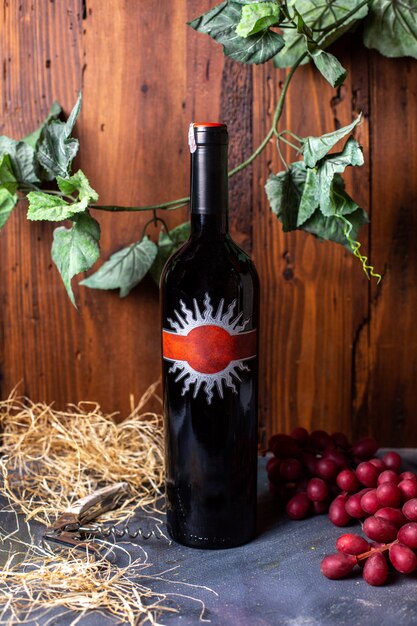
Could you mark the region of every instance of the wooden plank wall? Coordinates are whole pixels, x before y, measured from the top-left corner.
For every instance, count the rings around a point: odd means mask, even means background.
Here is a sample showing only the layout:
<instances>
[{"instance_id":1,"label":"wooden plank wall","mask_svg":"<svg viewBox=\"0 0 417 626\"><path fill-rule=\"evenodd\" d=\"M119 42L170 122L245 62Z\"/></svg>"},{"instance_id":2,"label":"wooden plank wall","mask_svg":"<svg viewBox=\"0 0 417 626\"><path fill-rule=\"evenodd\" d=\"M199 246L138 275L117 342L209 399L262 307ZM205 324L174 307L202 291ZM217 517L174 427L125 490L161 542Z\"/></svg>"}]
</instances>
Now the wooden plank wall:
<instances>
[{"instance_id":1,"label":"wooden plank wall","mask_svg":"<svg viewBox=\"0 0 417 626\"><path fill-rule=\"evenodd\" d=\"M366 166L350 174L349 187L374 219L361 238L384 279L380 286L368 283L354 257L339 247L320 243L303 233L284 234L266 203L263 187L268 172L280 168L274 144L249 168L231 180L232 228L236 240L255 257L262 281L261 435L302 423L310 428L342 429L351 434L374 433L386 444L417 445L415 381L417 377L417 332L415 328L417 260L417 155L415 150L417 118L417 62L410 60L389 60L363 49L356 34L335 49L349 71L347 83L335 92L309 66L301 69L292 84L282 125L301 135L322 133L349 122L361 109L365 119L357 134L365 150ZM225 60L218 44L186 27L185 22L217 4L212 0L175 1L131 0L40 0L36 2L3 0L1 40L2 79L0 132L18 138L38 125L56 98L68 113L82 87L85 104L76 130L82 145L77 161L100 194L102 203L142 204L173 199L188 193L187 125L194 119L224 119L231 132L230 165L235 165L251 153L269 127L285 73L269 65L251 68ZM21 380L20 390L36 400L55 401L58 406L83 399L98 400L106 411L128 412L131 393L137 398L159 375L158 292L148 279L125 300L115 294L76 287L79 313L71 307L50 256L52 225L26 222L23 202L0 235L0 392L3 397ZM148 216L100 214L103 257L137 239ZM187 214L185 210L166 215L171 226L182 221Z\"/></svg>"}]
</instances>

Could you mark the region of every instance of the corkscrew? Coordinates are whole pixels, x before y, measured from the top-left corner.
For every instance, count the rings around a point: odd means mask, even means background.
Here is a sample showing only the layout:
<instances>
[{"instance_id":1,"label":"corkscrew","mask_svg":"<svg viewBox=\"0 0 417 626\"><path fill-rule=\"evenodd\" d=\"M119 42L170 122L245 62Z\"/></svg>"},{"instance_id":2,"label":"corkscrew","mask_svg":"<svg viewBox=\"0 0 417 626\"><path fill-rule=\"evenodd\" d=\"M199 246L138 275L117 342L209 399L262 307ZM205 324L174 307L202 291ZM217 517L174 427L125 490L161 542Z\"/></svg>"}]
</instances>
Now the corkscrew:
<instances>
[{"instance_id":1,"label":"corkscrew","mask_svg":"<svg viewBox=\"0 0 417 626\"><path fill-rule=\"evenodd\" d=\"M139 538L147 541L152 538L164 540L171 543L157 524L147 532L140 527L133 530L128 526L117 528L114 524L110 526L98 523L89 523L105 512L117 508L129 492L129 485L125 482L121 482L97 490L76 501L44 532L43 539L63 546L76 548L102 556L104 547L96 539L104 539L112 537L115 539L125 537L132 539Z\"/></svg>"}]
</instances>

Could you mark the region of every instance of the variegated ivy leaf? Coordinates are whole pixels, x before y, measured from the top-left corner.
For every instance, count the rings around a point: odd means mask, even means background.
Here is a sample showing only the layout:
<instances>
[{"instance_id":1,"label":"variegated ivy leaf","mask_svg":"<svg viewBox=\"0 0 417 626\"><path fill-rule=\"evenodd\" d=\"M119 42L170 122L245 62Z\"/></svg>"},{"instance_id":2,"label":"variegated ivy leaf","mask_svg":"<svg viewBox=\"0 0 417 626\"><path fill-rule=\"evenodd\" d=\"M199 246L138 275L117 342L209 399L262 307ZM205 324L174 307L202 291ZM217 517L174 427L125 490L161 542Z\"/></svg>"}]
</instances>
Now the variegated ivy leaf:
<instances>
[{"instance_id":1,"label":"variegated ivy leaf","mask_svg":"<svg viewBox=\"0 0 417 626\"><path fill-rule=\"evenodd\" d=\"M348 250L353 251L346 237L346 221L351 225L350 239L356 240L360 227L368 221L366 212L345 192L343 180L339 174L335 174L331 184L330 193L328 201L331 205L332 211L328 216L322 213L320 204L321 192L316 170L307 168L302 160L289 165L289 170L270 176L265 186L271 208L281 222L285 231L300 229L310 233L323 240L329 240L346 246Z\"/></svg>"},{"instance_id":2,"label":"variegated ivy leaf","mask_svg":"<svg viewBox=\"0 0 417 626\"><path fill-rule=\"evenodd\" d=\"M5 136L0 136L0 157L7 155L9 156L14 177L20 183L32 183L39 182L39 178L37 172L36 154L34 148L23 141L18 141Z\"/></svg>"},{"instance_id":3,"label":"variegated ivy leaf","mask_svg":"<svg viewBox=\"0 0 417 626\"><path fill-rule=\"evenodd\" d=\"M34 149L35 149L45 127L53 120L57 119L61 112L61 108L59 104L55 101L52 105L50 110L47 116L40 126L36 130L29 134L25 136L22 140L24 142Z\"/></svg>"},{"instance_id":4,"label":"variegated ivy leaf","mask_svg":"<svg viewBox=\"0 0 417 626\"><path fill-rule=\"evenodd\" d=\"M80 111L82 98L80 93L76 103L69 117L65 123L59 120L54 120L46 125L43 132L43 138L38 149L37 156L40 165L44 168L45 174L44 178L51 180L59 175L64 178L68 177L71 164L78 150L79 144L78 140L70 136Z\"/></svg>"},{"instance_id":5,"label":"variegated ivy leaf","mask_svg":"<svg viewBox=\"0 0 417 626\"><path fill-rule=\"evenodd\" d=\"M280 20L281 14L281 10L276 2L253 2L242 7L241 19L236 28L236 33L241 37L248 37L277 24Z\"/></svg>"},{"instance_id":6,"label":"variegated ivy leaf","mask_svg":"<svg viewBox=\"0 0 417 626\"><path fill-rule=\"evenodd\" d=\"M261 64L274 56L284 45L283 37L279 34L268 29L261 30L255 34L245 37L241 37L235 32L241 20L242 12L242 4L240 3L226 0L204 14L190 22L189 25L196 31L207 34L223 46L224 54L239 62L254 64Z\"/></svg>"},{"instance_id":7,"label":"variegated ivy leaf","mask_svg":"<svg viewBox=\"0 0 417 626\"><path fill-rule=\"evenodd\" d=\"M89 181L81 169L68 178L57 177L57 183L60 190L67 195L71 195L77 192L80 200L87 198L91 203L97 202L99 196L95 190L90 185Z\"/></svg>"},{"instance_id":8,"label":"variegated ivy leaf","mask_svg":"<svg viewBox=\"0 0 417 626\"><path fill-rule=\"evenodd\" d=\"M369 14L364 25L364 43L369 48L374 48L387 57L394 57L409 56L417 58L417 4L415 0L371 0Z\"/></svg>"},{"instance_id":9,"label":"variegated ivy leaf","mask_svg":"<svg viewBox=\"0 0 417 626\"><path fill-rule=\"evenodd\" d=\"M125 297L139 283L149 270L154 262L157 254L157 246L146 235L141 241L134 243L129 246L114 253L94 274L83 280L80 284L91 288L108 290L113 289L120 289L120 297Z\"/></svg>"},{"instance_id":10,"label":"variegated ivy leaf","mask_svg":"<svg viewBox=\"0 0 417 626\"><path fill-rule=\"evenodd\" d=\"M36 221L44 220L49 221L62 221L71 218L76 214L84 212L89 207L89 198L85 197L74 203L67 203L62 197L41 192L30 192L27 196L29 203L27 217L29 220Z\"/></svg>"},{"instance_id":11,"label":"variegated ivy leaf","mask_svg":"<svg viewBox=\"0 0 417 626\"><path fill-rule=\"evenodd\" d=\"M308 43L308 49L309 55L312 59L316 67L327 81L334 87L340 86L346 78L347 74L346 70L335 56L325 51L314 44Z\"/></svg>"},{"instance_id":12,"label":"variegated ivy leaf","mask_svg":"<svg viewBox=\"0 0 417 626\"><path fill-rule=\"evenodd\" d=\"M305 139L303 145L303 155L306 166L311 168L315 166L319 160L323 158L334 146L337 142L350 133L361 120L362 114L360 113L358 117L350 124L334 131L320 136L310 136Z\"/></svg>"},{"instance_id":13,"label":"variegated ivy leaf","mask_svg":"<svg viewBox=\"0 0 417 626\"><path fill-rule=\"evenodd\" d=\"M0 184L0 230L4 226L18 201L17 193L12 193L4 186Z\"/></svg>"},{"instance_id":14,"label":"variegated ivy leaf","mask_svg":"<svg viewBox=\"0 0 417 626\"><path fill-rule=\"evenodd\" d=\"M54 230L54 237L51 254L52 258L60 273L70 299L72 303L76 306L71 283L72 278L77 274L88 270L98 259L100 255L99 241L100 237L100 227L97 221L86 212L73 218L74 222L72 228L59 227Z\"/></svg>"},{"instance_id":15,"label":"variegated ivy leaf","mask_svg":"<svg viewBox=\"0 0 417 626\"><path fill-rule=\"evenodd\" d=\"M287 4L295 17L295 9L301 15L305 23L312 31L316 40L324 49L350 29L367 15L368 7L362 0L333 0L329 2L321 0L288 0ZM284 29L285 46L274 58L274 64L278 67L291 67L306 50L304 35L295 29ZM321 35L321 30L331 28L325 35ZM308 62L308 56L304 62Z\"/></svg>"},{"instance_id":16,"label":"variegated ivy leaf","mask_svg":"<svg viewBox=\"0 0 417 626\"><path fill-rule=\"evenodd\" d=\"M190 224L188 221L167 232L161 231L159 236L158 249L157 255L153 264L150 270L150 274L156 283L159 284L161 273L166 262L173 253L180 248L189 237L190 233Z\"/></svg>"},{"instance_id":17,"label":"variegated ivy leaf","mask_svg":"<svg viewBox=\"0 0 417 626\"><path fill-rule=\"evenodd\" d=\"M319 203L321 212L326 216L334 215L335 209L334 203L332 200L332 185L335 174L343 172L347 166L361 166L364 162L363 152L357 141L351 136L347 141L343 149L340 153L331 154L321 160L317 166L317 172L319 192Z\"/></svg>"}]
</instances>

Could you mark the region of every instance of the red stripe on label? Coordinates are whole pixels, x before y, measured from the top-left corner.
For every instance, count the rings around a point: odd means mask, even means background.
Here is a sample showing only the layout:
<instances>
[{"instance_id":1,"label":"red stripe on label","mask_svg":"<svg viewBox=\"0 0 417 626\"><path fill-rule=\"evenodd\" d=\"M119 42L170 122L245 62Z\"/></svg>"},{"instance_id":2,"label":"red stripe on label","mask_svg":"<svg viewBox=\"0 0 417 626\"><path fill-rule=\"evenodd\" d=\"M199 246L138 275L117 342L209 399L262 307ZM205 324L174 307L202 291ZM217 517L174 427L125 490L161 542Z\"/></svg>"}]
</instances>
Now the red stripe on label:
<instances>
[{"instance_id":1,"label":"red stripe on label","mask_svg":"<svg viewBox=\"0 0 417 626\"><path fill-rule=\"evenodd\" d=\"M214 325L203 325L193 329L186 335L181 335L163 330L163 354L164 358L175 361L187 361L195 371L206 374L213 374L223 370L233 361L246 359L256 355L256 344L257 330L234 335L230 335L224 328Z\"/></svg>"}]
</instances>

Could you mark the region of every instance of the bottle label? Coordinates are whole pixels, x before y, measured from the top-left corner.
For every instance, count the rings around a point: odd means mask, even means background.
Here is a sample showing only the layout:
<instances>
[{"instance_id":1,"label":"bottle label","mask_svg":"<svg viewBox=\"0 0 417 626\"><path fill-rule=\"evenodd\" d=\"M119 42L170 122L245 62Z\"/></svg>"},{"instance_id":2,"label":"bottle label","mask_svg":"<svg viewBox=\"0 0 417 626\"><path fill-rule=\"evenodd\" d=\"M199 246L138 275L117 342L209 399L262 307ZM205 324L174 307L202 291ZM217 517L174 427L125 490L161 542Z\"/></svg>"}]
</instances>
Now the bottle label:
<instances>
[{"instance_id":1,"label":"bottle label","mask_svg":"<svg viewBox=\"0 0 417 626\"><path fill-rule=\"evenodd\" d=\"M251 371L247 361L256 357L257 330L245 330L252 320L243 318L243 312L236 312L236 300L232 300L225 311L225 300L221 299L215 311L207 292L201 309L196 299L193 299L193 310L187 308L184 302L180 300L180 310L174 310L175 320L168 318L171 329L163 329L163 358L173 363L168 372L175 376L175 381L183 385L182 395L192 392L194 399L201 389L210 405L215 389L222 399L226 388L230 388L233 393L237 393L237 386L241 380L239 371Z\"/></svg>"}]
</instances>

